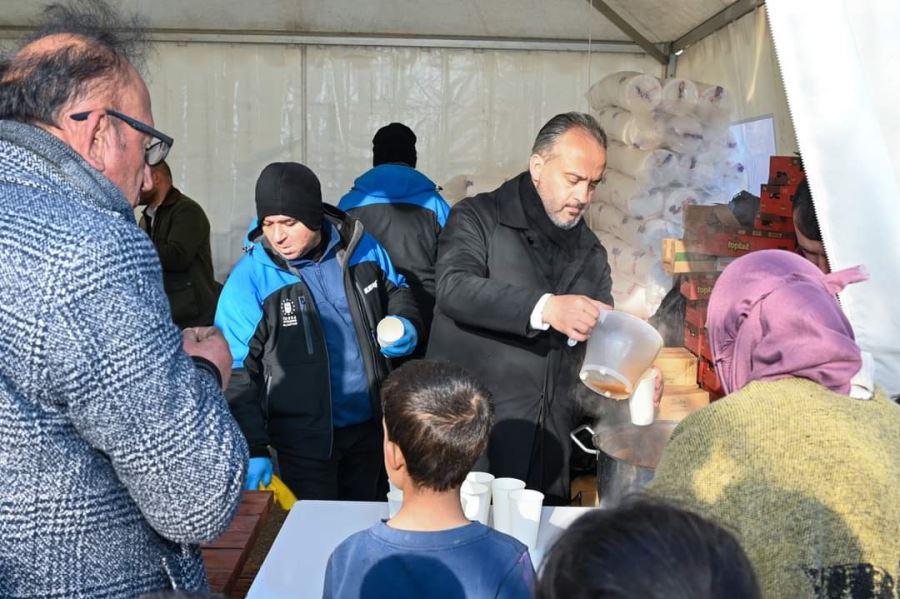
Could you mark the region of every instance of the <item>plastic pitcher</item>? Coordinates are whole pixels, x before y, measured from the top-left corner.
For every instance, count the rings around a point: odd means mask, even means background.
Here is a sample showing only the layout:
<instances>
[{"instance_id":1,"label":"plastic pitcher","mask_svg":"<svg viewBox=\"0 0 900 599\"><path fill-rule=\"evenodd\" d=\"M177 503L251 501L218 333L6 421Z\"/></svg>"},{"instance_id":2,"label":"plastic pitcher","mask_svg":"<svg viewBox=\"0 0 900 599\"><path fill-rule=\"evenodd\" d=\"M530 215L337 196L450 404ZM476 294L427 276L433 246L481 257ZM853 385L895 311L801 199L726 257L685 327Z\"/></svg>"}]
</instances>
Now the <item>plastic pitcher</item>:
<instances>
[{"instance_id":1,"label":"plastic pitcher","mask_svg":"<svg viewBox=\"0 0 900 599\"><path fill-rule=\"evenodd\" d=\"M627 399L633 392L645 372L653 363L663 345L663 339L653 327L644 321L625 312L613 311L603 311L587 343L585 356L580 373L580 379L591 390L606 397L614 399Z\"/></svg>"}]
</instances>

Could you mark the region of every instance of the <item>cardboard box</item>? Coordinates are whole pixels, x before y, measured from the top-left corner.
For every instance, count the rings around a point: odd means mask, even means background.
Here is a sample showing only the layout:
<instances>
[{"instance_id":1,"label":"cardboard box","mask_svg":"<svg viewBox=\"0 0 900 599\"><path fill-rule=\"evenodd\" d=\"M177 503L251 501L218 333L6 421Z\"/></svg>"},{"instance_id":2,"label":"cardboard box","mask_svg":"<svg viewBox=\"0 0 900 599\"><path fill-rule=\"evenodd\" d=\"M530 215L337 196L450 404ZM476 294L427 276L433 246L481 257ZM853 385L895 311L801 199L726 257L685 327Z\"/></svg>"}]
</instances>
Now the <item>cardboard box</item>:
<instances>
[{"instance_id":1,"label":"cardboard box","mask_svg":"<svg viewBox=\"0 0 900 599\"><path fill-rule=\"evenodd\" d=\"M674 386L665 388L663 394L656 419L679 422L692 413L710 404L710 397L709 392L694 385L692 386L678 387Z\"/></svg>"},{"instance_id":2,"label":"cardboard box","mask_svg":"<svg viewBox=\"0 0 900 599\"><path fill-rule=\"evenodd\" d=\"M716 400L725 394L720 381L715 371L714 365L710 362L705 360L700 360L699 365L699 376L698 381L701 387L710 392L710 393Z\"/></svg>"},{"instance_id":3,"label":"cardboard box","mask_svg":"<svg viewBox=\"0 0 900 599\"><path fill-rule=\"evenodd\" d=\"M795 190L797 186L805 177L801 159L797 156L770 156L769 183L775 185L785 186Z\"/></svg>"},{"instance_id":4,"label":"cardboard box","mask_svg":"<svg viewBox=\"0 0 900 599\"><path fill-rule=\"evenodd\" d=\"M681 294L688 300L708 300L710 296L718 274L688 274L683 277L681 282L680 289Z\"/></svg>"},{"instance_id":5,"label":"cardboard box","mask_svg":"<svg viewBox=\"0 0 900 599\"><path fill-rule=\"evenodd\" d=\"M684 328L684 346L694 354L709 361L713 361L711 349L705 329L700 329L691 325L686 322Z\"/></svg>"},{"instance_id":6,"label":"cardboard box","mask_svg":"<svg viewBox=\"0 0 900 599\"><path fill-rule=\"evenodd\" d=\"M685 321L699 330L705 329L707 317L708 300L700 300L698 301L688 301L686 304L685 317Z\"/></svg>"},{"instance_id":7,"label":"cardboard box","mask_svg":"<svg viewBox=\"0 0 900 599\"><path fill-rule=\"evenodd\" d=\"M693 205L685 207L684 225L685 231L684 240L685 252L694 254L735 257L763 249L782 249L793 251L797 245L793 232L750 229L741 226L727 205L701 206Z\"/></svg>"},{"instance_id":8,"label":"cardboard box","mask_svg":"<svg viewBox=\"0 0 900 599\"><path fill-rule=\"evenodd\" d=\"M735 258L694 254L688 253L685 248L684 240L678 239L664 239L662 243L662 262L664 271L669 274L702 273L720 273Z\"/></svg>"},{"instance_id":9,"label":"cardboard box","mask_svg":"<svg viewBox=\"0 0 900 599\"><path fill-rule=\"evenodd\" d=\"M790 188L784 186L762 185L760 197L760 215L764 215L785 218L792 218L793 213L792 204L792 193Z\"/></svg>"},{"instance_id":10,"label":"cardboard box","mask_svg":"<svg viewBox=\"0 0 900 599\"><path fill-rule=\"evenodd\" d=\"M698 380L698 358L682 347L668 347L662 349L654 363L662 372L665 387L673 386L680 387L694 385Z\"/></svg>"}]
</instances>

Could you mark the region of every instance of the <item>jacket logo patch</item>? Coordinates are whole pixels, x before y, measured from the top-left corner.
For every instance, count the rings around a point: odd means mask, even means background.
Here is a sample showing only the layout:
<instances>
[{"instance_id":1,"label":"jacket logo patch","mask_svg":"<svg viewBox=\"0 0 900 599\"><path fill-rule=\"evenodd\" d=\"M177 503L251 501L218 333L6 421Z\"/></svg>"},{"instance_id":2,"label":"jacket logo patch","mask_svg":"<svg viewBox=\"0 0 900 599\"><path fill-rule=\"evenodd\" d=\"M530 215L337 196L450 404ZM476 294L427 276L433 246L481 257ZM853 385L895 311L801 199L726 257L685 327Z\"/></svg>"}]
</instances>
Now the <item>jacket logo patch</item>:
<instances>
[{"instance_id":1,"label":"jacket logo patch","mask_svg":"<svg viewBox=\"0 0 900 599\"><path fill-rule=\"evenodd\" d=\"M364 294L368 294L372 291L376 289L377 289L378 285L377 279L363 289L364 293Z\"/></svg>"},{"instance_id":2,"label":"jacket logo patch","mask_svg":"<svg viewBox=\"0 0 900 599\"><path fill-rule=\"evenodd\" d=\"M289 299L284 299L281 304L281 313L282 327L297 326L297 316L295 308L292 301Z\"/></svg>"}]
</instances>

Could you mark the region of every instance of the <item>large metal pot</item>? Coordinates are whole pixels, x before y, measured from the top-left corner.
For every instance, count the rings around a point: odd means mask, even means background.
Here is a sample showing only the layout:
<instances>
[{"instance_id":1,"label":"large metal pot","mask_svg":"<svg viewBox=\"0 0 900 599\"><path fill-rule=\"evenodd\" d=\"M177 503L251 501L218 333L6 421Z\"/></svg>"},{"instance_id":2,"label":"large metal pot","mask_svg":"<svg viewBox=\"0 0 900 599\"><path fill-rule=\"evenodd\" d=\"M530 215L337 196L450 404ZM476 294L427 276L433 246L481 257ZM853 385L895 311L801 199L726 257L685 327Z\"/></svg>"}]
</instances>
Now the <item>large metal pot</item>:
<instances>
[{"instance_id":1,"label":"large metal pot","mask_svg":"<svg viewBox=\"0 0 900 599\"><path fill-rule=\"evenodd\" d=\"M600 507L609 508L619 505L626 495L642 490L653 477L657 465L676 423L668 421L658 421L648 426L636 426L630 423L620 423L614 426L598 426L596 431L589 425L584 425L572 431L569 436L584 451L597 457L597 483ZM596 449L587 448L577 436L581 431L588 431L591 435L593 444Z\"/></svg>"}]
</instances>

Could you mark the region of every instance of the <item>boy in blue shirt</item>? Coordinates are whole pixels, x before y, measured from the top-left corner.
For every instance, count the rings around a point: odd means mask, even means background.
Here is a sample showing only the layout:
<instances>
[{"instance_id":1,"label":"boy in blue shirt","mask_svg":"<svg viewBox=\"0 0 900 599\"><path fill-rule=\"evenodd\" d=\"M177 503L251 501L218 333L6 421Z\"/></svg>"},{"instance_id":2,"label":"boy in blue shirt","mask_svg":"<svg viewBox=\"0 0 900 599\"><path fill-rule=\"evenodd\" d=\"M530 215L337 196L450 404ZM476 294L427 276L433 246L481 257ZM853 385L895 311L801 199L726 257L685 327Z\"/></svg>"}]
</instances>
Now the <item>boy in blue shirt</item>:
<instances>
[{"instance_id":1,"label":"boy in blue shirt","mask_svg":"<svg viewBox=\"0 0 900 599\"><path fill-rule=\"evenodd\" d=\"M381 388L385 434L384 447L385 463L391 482L405 493L402 507L394 518L348 537L330 556L325 577L324 597L463 598L531 598L534 583L534 570L526 547L515 539L465 518L460 501L460 487L487 442L493 418L489 392L463 369L449 362L414 360L393 371Z\"/></svg>"}]
</instances>

